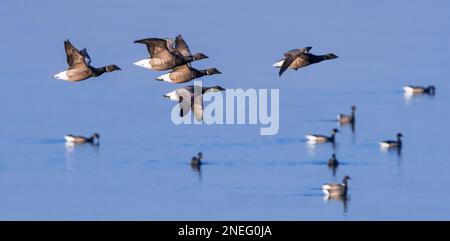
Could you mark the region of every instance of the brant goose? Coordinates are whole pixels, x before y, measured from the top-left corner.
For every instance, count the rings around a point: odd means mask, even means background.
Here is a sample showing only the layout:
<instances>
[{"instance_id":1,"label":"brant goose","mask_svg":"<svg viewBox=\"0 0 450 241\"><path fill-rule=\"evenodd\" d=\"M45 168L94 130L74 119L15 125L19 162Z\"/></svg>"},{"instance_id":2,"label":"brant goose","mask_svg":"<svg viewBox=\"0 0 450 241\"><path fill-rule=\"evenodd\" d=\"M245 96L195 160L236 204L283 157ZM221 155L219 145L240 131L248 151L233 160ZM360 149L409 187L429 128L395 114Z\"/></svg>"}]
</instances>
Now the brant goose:
<instances>
[{"instance_id":1,"label":"brant goose","mask_svg":"<svg viewBox=\"0 0 450 241\"><path fill-rule=\"evenodd\" d=\"M346 196L348 191L348 180L352 180L351 179L349 176L345 176L343 179L342 183L330 183L322 185L322 190L327 197L331 196L334 197L342 196Z\"/></svg>"},{"instance_id":2,"label":"brant goose","mask_svg":"<svg viewBox=\"0 0 450 241\"><path fill-rule=\"evenodd\" d=\"M101 75L106 72L110 72L118 70L122 70L118 66L114 65L109 65L104 67L98 68L93 67L90 65L91 59L85 48L81 52L71 44L69 40L66 40L64 43L66 55L67 55L67 62L69 66L67 70L54 75L54 78L73 82L80 81L87 79L91 77L97 77Z\"/></svg>"},{"instance_id":3,"label":"brant goose","mask_svg":"<svg viewBox=\"0 0 450 241\"><path fill-rule=\"evenodd\" d=\"M138 43L145 44L150 55L150 58L144 59L133 63L138 66L154 70L168 70L173 68L177 66L183 65L197 60L208 58L207 56L201 53L196 54L188 56L184 56L178 51L176 49L172 51L168 48L168 44L167 40L163 39L155 38L148 38L134 41L134 43Z\"/></svg>"},{"instance_id":4,"label":"brant goose","mask_svg":"<svg viewBox=\"0 0 450 241\"><path fill-rule=\"evenodd\" d=\"M356 106L353 105L351 108L352 112L351 111L351 115L339 114L337 117L340 124L345 124L354 123L355 121L355 116Z\"/></svg>"},{"instance_id":5,"label":"brant goose","mask_svg":"<svg viewBox=\"0 0 450 241\"><path fill-rule=\"evenodd\" d=\"M163 81L171 83L184 83L203 76L208 75L221 74L221 72L215 68L211 68L203 70L198 70L189 66L187 64L179 66L173 68L172 72L163 75L156 78L156 80Z\"/></svg>"},{"instance_id":6,"label":"brant goose","mask_svg":"<svg viewBox=\"0 0 450 241\"><path fill-rule=\"evenodd\" d=\"M202 96L207 92L218 92L226 90L220 86L206 87L202 87L195 85L191 85L185 87L179 88L167 94L162 96L169 98L170 100L179 102L180 106L180 116L182 117L189 113L191 109L194 113L196 120L201 121L203 118L203 100Z\"/></svg>"},{"instance_id":7,"label":"brant goose","mask_svg":"<svg viewBox=\"0 0 450 241\"><path fill-rule=\"evenodd\" d=\"M408 94L412 94L410 95L417 94L423 94L434 95L435 93L435 87L432 85L431 85L427 87L419 86L414 86L410 85L408 86L404 86L403 88L405 93Z\"/></svg>"},{"instance_id":8,"label":"brant goose","mask_svg":"<svg viewBox=\"0 0 450 241\"><path fill-rule=\"evenodd\" d=\"M277 62L272 66L280 68L279 75L280 77L288 68L296 70L300 68L313 64L321 62L325 60L335 59L339 57L332 53L321 55L315 55L308 52L313 48L311 47L306 47L304 48L297 49L284 53L285 58Z\"/></svg>"},{"instance_id":9,"label":"brant goose","mask_svg":"<svg viewBox=\"0 0 450 241\"><path fill-rule=\"evenodd\" d=\"M67 135L64 137L66 141L66 142L70 143L77 144L89 143L94 144L99 142L100 136L98 133L95 133L90 136L92 137L87 137L72 135L71 134Z\"/></svg>"},{"instance_id":10,"label":"brant goose","mask_svg":"<svg viewBox=\"0 0 450 241\"><path fill-rule=\"evenodd\" d=\"M198 70L191 67L190 63L183 65L173 68L171 72L158 77L156 80L165 81L171 83L182 83L187 82L200 77L207 75L221 74L222 73L215 68L211 68L204 70ZM184 40L181 35L178 35L175 40L175 51L182 55L187 57L191 55L190 49Z\"/></svg>"},{"instance_id":11,"label":"brant goose","mask_svg":"<svg viewBox=\"0 0 450 241\"><path fill-rule=\"evenodd\" d=\"M194 166L200 166L202 164L201 160L203 157L202 151L201 153L200 151L197 155L197 156L192 157L191 161L191 165Z\"/></svg>"},{"instance_id":12,"label":"brant goose","mask_svg":"<svg viewBox=\"0 0 450 241\"><path fill-rule=\"evenodd\" d=\"M309 142L317 143L330 142L334 143L335 141L335 134L339 132L339 130L335 128L332 131L332 135L330 136L318 135L310 134L306 135L306 137Z\"/></svg>"},{"instance_id":13,"label":"brant goose","mask_svg":"<svg viewBox=\"0 0 450 241\"><path fill-rule=\"evenodd\" d=\"M401 137L404 136L400 133L397 134L397 139L396 141L392 140L388 140L380 142L380 147L383 148L396 148L400 149L402 146L402 142Z\"/></svg>"}]
</instances>

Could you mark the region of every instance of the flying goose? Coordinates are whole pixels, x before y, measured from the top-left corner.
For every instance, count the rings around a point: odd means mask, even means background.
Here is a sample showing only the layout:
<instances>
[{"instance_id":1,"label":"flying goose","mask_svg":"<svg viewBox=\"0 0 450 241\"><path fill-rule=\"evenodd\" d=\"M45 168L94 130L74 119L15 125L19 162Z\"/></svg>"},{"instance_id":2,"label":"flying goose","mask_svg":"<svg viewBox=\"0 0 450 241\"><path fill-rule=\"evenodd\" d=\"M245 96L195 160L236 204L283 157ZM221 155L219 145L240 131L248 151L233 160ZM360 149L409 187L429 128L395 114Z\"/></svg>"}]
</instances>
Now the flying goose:
<instances>
[{"instance_id":1,"label":"flying goose","mask_svg":"<svg viewBox=\"0 0 450 241\"><path fill-rule=\"evenodd\" d=\"M92 137L87 137L72 135L71 134L67 135L64 137L66 141L66 142L75 144L92 143L90 144L98 143L100 138L100 135L97 133L95 133L90 136Z\"/></svg>"},{"instance_id":2,"label":"flying goose","mask_svg":"<svg viewBox=\"0 0 450 241\"><path fill-rule=\"evenodd\" d=\"M172 69L172 71L155 79L158 80L163 81L171 83L182 83L187 82L193 79L201 77L207 75L221 74L222 73L215 68L211 68L203 70L198 70L191 67L190 63L184 65L178 66ZM175 40L175 46L174 51L176 51L182 55L187 57L192 55L188 46L184 40L181 35L178 35Z\"/></svg>"},{"instance_id":3,"label":"flying goose","mask_svg":"<svg viewBox=\"0 0 450 241\"><path fill-rule=\"evenodd\" d=\"M110 65L103 67L97 68L90 66L91 59L85 48L81 52L71 44L69 40L66 40L64 43L66 55L67 55L67 62L70 68L55 75L54 74L54 78L73 82L80 81L87 79L91 77L97 77L101 75L106 72L110 72L118 70L122 70L118 66L114 65Z\"/></svg>"},{"instance_id":4,"label":"flying goose","mask_svg":"<svg viewBox=\"0 0 450 241\"><path fill-rule=\"evenodd\" d=\"M280 68L279 75L280 77L288 68L296 70L300 68L313 64L321 62L325 60L335 59L339 57L332 53L321 55L315 55L308 52L313 48L311 47L304 47L306 48L295 49L284 53L285 58L277 62L272 66Z\"/></svg>"},{"instance_id":5,"label":"flying goose","mask_svg":"<svg viewBox=\"0 0 450 241\"><path fill-rule=\"evenodd\" d=\"M198 70L194 68L190 67L186 64L184 65L178 66L172 69L172 72L170 72L161 76L157 77L156 80L163 81L171 83L184 83L203 76L208 75L221 74L221 72L215 68L210 68L203 70Z\"/></svg>"},{"instance_id":6,"label":"flying goose","mask_svg":"<svg viewBox=\"0 0 450 241\"><path fill-rule=\"evenodd\" d=\"M330 136L318 135L310 134L306 135L306 137L309 143L310 142L317 143L330 142L334 143L335 141L335 134L340 132L339 131L339 130L335 128L332 131L332 135Z\"/></svg>"},{"instance_id":7,"label":"flying goose","mask_svg":"<svg viewBox=\"0 0 450 241\"><path fill-rule=\"evenodd\" d=\"M134 41L134 43L138 43L145 44L150 55L150 58L145 59L138 61L134 63L135 65L153 70L158 70L158 71L171 69L177 66L183 65L197 60L208 58L205 54L199 53L194 55L186 56L182 55L179 51L169 49L168 46L169 45L166 39L152 38L143 39Z\"/></svg>"},{"instance_id":8,"label":"flying goose","mask_svg":"<svg viewBox=\"0 0 450 241\"><path fill-rule=\"evenodd\" d=\"M352 112L351 111L351 115L339 114L337 117L340 124L345 124L354 123L355 121L355 116L356 106L353 105L351 108Z\"/></svg>"},{"instance_id":9,"label":"flying goose","mask_svg":"<svg viewBox=\"0 0 450 241\"><path fill-rule=\"evenodd\" d=\"M220 86L206 87L202 87L195 85L196 86L192 85L180 88L179 88L162 96L169 98L170 100L179 102L180 106L180 116L182 117L189 113L191 109L194 113L196 120L201 121L203 118L203 95L207 92L218 92L226 90Z\"/></svg>"},{"instance_id":10,"label":"flying goose","mask_svg":"<svg viewBox=\"0 0 450 241\"><path fill-rule=\"evenodd\" d=\"M402 142L401 137L403 136L402 133L398 133L397 135L397 139L396 141L392 140L388 140L380 142L380 147L383 148L396 148L400 149L402 146Z\"/></svg>"},{"instance_id":11,"label":"flying goose","mask_svg":"<svg viewBox=\"0 0 450 241\"><path fill-rule=\"evenodd\" d=\"M349 176L345 176L343 179L342 183L329 183L322 185L322 190L327 197L329 196L334 197L342 196L346 196L348 191L348 180L352 180L351 179Z\"/></svg>"},{"instance_id":12,"label":"flying goose","mask_svg":"<svg viewBox=\"0 0 450 241\"><path fill-rule=\"evenodd\" d=\"M202 164L201 160L203 157L202 151L201 153L200 151L197 155L197 156L192 157L191 161L191 165L194 166L200 166Z\"/></svg>"},{"instance_id":13,"label":"flying goose","mask_svg":"<svg viewBox=\"0 0 450 241\"><path fill-rule=\"evenodd\" d=\"M404 86L403 88L405 93L408 94L423 94L434 95L435 93L435 87L432 85L431 85L427 87L419 86L414 86L410 85L408 86Z\"/></svg>"}]
</instances>

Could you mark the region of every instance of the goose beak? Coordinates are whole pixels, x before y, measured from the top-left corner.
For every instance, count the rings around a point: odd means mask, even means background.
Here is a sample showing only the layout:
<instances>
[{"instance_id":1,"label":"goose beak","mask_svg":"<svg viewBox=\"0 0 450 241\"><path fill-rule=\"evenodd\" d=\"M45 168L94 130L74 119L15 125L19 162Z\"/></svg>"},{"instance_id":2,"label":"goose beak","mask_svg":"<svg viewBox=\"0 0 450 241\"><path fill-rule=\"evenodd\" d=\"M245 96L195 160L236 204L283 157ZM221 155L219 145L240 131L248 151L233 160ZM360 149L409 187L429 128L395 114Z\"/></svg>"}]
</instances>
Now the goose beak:
<instances>
[{"instance_id":1,"label":"goose beak","mask_svg":"<svg viewBox=\"0 0 450 241\"><path fill-rule=\"evenodd\" d=\"M171 98L166 94L164 94L163 97L167 98Z\"/></svg>"}]
</instances>

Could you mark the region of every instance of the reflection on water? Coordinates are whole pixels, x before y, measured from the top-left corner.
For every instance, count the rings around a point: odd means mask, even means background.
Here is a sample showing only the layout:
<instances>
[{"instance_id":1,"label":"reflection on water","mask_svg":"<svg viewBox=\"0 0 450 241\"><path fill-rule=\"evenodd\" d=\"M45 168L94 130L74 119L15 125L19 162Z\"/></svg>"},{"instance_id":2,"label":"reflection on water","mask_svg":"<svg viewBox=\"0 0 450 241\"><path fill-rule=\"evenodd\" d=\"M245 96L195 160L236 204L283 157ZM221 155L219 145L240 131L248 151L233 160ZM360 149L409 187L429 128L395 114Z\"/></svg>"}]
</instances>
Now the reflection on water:
<instances>
[{"instance_id":1,"label":"reflection on water","mask_svg":"<svg viewBox=\"0 0 450 241\"><path fill-rule=\"evenodd\" d=\"M191 166L192 171L198 175L199 181L202 181L202 169L201 165L192 165L191 163L190 167Z\"/></svg>"},{"instance_id":2,"label":"reflection on water","mask_svg":"<svg viewBox=\"0 0 450 241\"><path fill-rule=\"evenodd\" d=\"M344 214L346 214L348 213L348 209L349 199L350 201L349 195L345 195L347 196L324 196L323 200L324 200L327 205L329 202L333 202L342 203L343 211Z\"/></svg>"},{"instance_id":3,"label":"reflection on water","mask_svg":"<svg viewBox=\"0 0 450 241\"><path fill-rule=\"evenodd\" d=\"M93 154L98 153L100 144L98 143L88 143L76 144L72 142L65 142L65 164L66 170L70 172L74 170L74 163L77 159L76 155L78 151L82 156L86 155L90 156Z\"/></svg>"}]
</instances>

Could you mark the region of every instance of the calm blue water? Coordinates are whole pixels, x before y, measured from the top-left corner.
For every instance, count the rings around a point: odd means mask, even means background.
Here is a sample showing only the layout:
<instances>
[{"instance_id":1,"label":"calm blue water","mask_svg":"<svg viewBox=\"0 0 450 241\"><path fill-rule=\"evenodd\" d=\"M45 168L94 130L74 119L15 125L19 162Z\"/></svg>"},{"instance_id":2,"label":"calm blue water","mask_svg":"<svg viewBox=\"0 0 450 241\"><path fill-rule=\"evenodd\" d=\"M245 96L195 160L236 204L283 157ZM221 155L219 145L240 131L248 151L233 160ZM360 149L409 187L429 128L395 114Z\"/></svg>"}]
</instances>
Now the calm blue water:
<instances>
[{"instance_id":1,"label":"calm blue water","mask_svg":"<svg viewBox=\"0 0 450 241\"><path fill-rule=\"evenodd\" d=\"M113 3L81 1L56 3L51 1L1 1L0 6L0 26L2 30L0 69L0 219L65 220L79 219L212 220L386 220L450 219L450 195L445 188L450 182L448 135L450 92L449 77L450 55L450 3L446 1L406 1L373 2L285 1L281 3L210 1L155 3L144 1ZM203 85L220 85L226 88L280 88L280 132L273 136L259 136L259 126L246 125L197 126L174 126L169 118L173 103L161 96L181 86L158 82L153 79L162 74L137 67L131 64L147 56L145 47L131 43L144 36L169 37L182 33L193 52L203 52L211 58L194 63L195 68L217 67L223 74L203 79ZM78 83L70 83L52 79L52 75L66 68L63 41L67 37L79 48L87 47L95 66L117 63L123 70ZM283 51L313 45L313 53L335 52L340 58L296 71L287 71L281 79L271 65L281 58ZM328 134L332 128L338 127L335 118L338 113L349 113L352 103L358 106L356 132L347 126L341 128L336 147L326 144L313 147L305 143L304 135L308 133ZM320 186L325 182L340 181L345 174L352 176L348 201L324 201ZM88 135L94 132L101 133L101 146L66 147L62 136L69 133ZM406 101L401 87L407 84L436 85L437 96L421 96ZM380 151L378 141L395 138L397 132L404 133L404 147L401 154ZM199 172L192 169L188 161L200 150L206 163ZM342 164L334 176L325 163L334 151ZM181 22L176 16L186 17Z\"/></svg>"}]
</instances>

